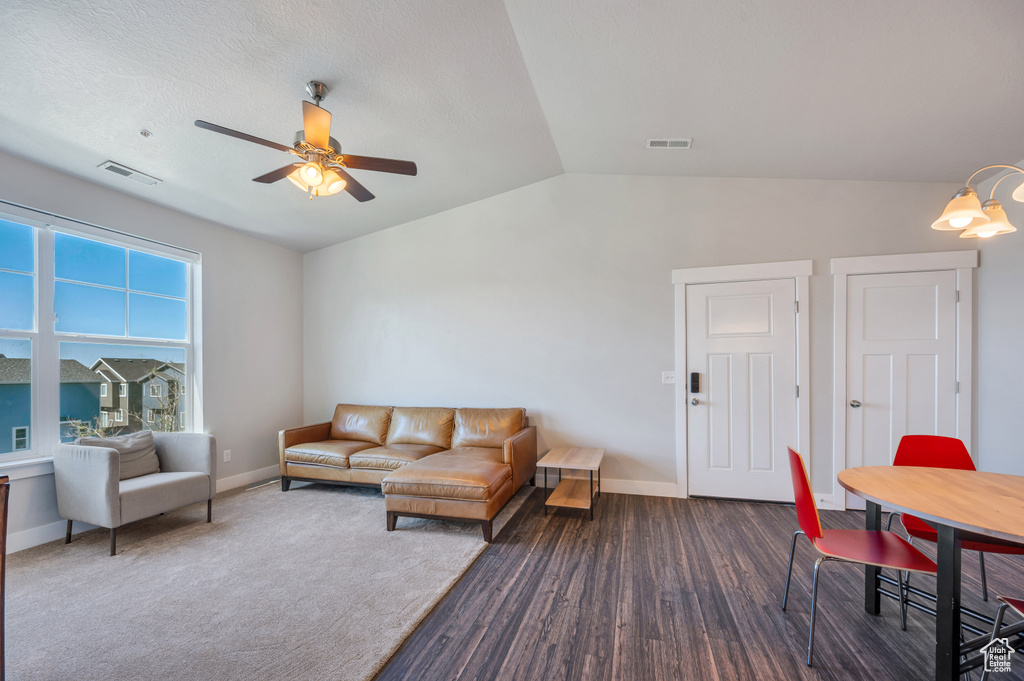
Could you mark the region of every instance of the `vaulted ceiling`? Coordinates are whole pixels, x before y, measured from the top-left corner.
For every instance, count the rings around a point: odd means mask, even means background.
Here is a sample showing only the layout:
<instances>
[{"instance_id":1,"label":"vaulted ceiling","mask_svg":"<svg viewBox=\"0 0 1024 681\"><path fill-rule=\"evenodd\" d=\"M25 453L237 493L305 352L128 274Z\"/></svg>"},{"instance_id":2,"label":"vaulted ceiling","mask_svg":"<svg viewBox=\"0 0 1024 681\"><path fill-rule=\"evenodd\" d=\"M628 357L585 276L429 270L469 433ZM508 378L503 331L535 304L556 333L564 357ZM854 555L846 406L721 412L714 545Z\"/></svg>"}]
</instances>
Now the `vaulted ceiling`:
<instances>
[{"instance_id":1,"label":"vaulted ceiling","mask_svg":"<svg viewBox=\"0 0 1024 681\"><path fill-rule=\"evenodd\" d=\"M160 2L155 0L5 0L0 25L0 149L304 252L449 209L565 172L903 181L961 181L978 166L1024 158L1020 119L1024 97L1018 73L1024 58L1024 4L1013 0L868 0L854 4L797 0L687 2L682 0L461 0L410 2L387 0L241 0ZM260 186L250 179L287 163L285 154L195 128L197 118L289 145L300 126L305 83L314 78L331 87L323 106L333 113L332 133L349 153L413 160L420 166L417 178L352 171L378 198L361 204L346 194L309 200L288 182ZM142 186L96 167L110 159L163 180L157 187ZM692 150L646 150L648 137L693 137Z\"/></svg>"}]
</instances>

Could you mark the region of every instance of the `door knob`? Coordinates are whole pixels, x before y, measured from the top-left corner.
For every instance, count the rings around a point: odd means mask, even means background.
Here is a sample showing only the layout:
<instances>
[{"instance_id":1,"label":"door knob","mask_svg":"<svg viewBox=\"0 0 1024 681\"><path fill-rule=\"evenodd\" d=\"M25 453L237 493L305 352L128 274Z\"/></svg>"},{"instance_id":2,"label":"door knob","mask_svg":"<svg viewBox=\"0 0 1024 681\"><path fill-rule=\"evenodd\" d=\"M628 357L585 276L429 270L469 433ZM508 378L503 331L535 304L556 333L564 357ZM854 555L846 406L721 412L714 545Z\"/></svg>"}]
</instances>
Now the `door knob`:
<instances>
[{"instance_id":1,"label":"door knob","mask_svg":"<svg viewBox=\"0 0 1024 681\"><path fill-rule=\"evenodd\" d=\"M852 400L849 405L853 408L858 408L862 406L860 401L856 400Z\"/></svg>"},{"instance_id":2,"label":"door knob","mask_svg":"<svg viewBox=\"0 0 1024 681\"><path fill-rule=\"evenodd\" d=\"M700 403L699 399L695 398L694 397L691 401L691 405L696 406L700 404Z\"/></svg>"}]
</instances>

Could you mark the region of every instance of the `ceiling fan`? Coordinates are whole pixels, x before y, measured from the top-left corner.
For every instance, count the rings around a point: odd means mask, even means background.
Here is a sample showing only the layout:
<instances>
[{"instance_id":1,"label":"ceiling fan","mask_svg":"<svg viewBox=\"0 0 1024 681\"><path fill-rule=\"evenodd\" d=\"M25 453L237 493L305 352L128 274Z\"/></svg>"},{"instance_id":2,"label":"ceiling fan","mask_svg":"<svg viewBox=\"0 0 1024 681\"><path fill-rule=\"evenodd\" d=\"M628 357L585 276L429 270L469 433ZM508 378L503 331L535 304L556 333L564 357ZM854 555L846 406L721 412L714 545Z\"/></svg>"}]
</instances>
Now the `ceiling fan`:
<instances>
[{"instance_id":1,"label":"ceiling fan","mask_svg":"<svg viewBox=\"0 0 1024 681\"><path fill-rule=\"evenodd\" d=\"M305 88L315 102L302 101L304 129L296 132L293 148L200 120L194 121L197 127L265 146L295 155L301 160L255 178L254 182L269 184L286 178L309 195L311 200L314 196L332 195L344 190L361 202L372 200L375 196L350 175L345 168L416 176L417 172L416 164L408 161L342 154L340 144L330 134L331 113L319 106L329 90L322 82L310 81Z\"/></svg>"}]
</instances>

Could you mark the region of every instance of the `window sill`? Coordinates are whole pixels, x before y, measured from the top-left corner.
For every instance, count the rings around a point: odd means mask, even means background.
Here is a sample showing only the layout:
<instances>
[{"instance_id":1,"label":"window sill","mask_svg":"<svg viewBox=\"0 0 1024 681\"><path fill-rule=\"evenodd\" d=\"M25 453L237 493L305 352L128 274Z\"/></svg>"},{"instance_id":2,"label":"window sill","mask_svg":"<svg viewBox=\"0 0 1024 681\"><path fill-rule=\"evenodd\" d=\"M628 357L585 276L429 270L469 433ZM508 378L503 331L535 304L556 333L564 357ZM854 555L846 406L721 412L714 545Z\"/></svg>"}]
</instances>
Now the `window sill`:
<instances>
[{"instance_id":1,"label":"window sill","mask_svg":"<svg viewBox=\"0 0 1024 681\"><path fill-rule=\"evenodd\" d=\"M12 481L25 478L35 477L53 474L53 462L52 457L37 457L28 459L7 461L0 462L0 476L5 475Z\"/></svg>"}]
</instances>

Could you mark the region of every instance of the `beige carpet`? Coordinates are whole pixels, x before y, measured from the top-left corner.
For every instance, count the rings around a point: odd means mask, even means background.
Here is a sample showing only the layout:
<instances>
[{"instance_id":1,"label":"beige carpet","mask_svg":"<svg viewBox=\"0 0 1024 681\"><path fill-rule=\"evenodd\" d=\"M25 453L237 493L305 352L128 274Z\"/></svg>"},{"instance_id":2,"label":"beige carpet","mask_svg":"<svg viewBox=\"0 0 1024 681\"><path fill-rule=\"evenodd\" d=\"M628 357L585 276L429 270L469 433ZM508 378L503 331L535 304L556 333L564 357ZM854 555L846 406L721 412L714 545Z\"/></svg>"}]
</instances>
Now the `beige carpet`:
<instances>
[{"instance_id":1,"label":"beige carpet","mask_svg":"<svg viewBox=\"0 0 1024 681\"><path fill-rule=\"evenodd\" d=\"M117 557L108 557L108 531L96 530L77 535L67 547L63 540L10 555L7 570L7 680L98 680L221 681L261 679L317 680L362 680L372 677L485 548L479 525L401 518L396 532L386 533L383 497L371 489L294 485L289 493L281 493L279 484L222 495L214 502L214 523L205 523L205 503L120 528ZM534 488L525 486L498 517L494 532L504 525Z\"/></svg>"}]
</instances>

